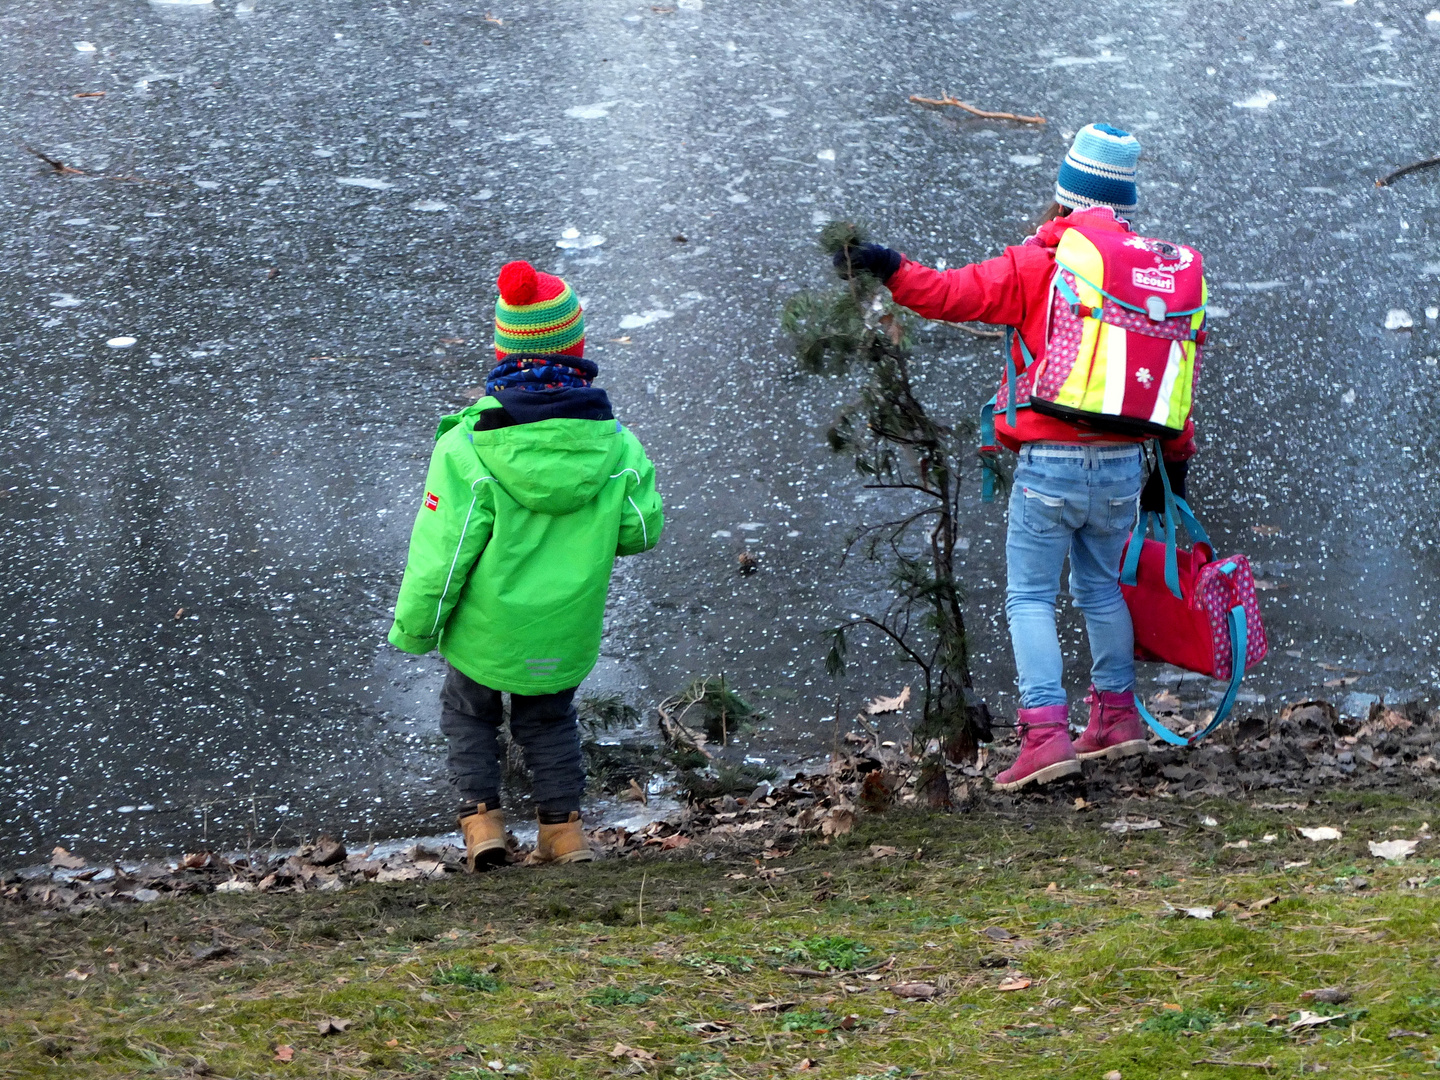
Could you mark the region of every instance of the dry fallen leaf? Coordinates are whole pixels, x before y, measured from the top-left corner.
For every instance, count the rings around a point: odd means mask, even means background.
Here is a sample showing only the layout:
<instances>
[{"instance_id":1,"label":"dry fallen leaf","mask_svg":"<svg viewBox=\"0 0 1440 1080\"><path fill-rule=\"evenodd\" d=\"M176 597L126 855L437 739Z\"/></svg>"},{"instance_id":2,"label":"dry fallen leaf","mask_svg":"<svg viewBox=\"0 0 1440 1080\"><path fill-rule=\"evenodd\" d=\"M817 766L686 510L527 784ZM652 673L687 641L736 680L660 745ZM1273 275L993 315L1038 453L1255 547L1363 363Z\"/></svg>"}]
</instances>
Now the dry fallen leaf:
<instances>
[{"instance_id":1,"label":"dry fallen leaf","mask_svg":"<svg viewBox=\"0 0 1440 1080\"><path fill-rule=\"evenodd\" d=\"M678 849L688 845L692 842L691 838L677 833L663 839L659 846L662 851Z\"/></svg>"},{"instance_id":2,"label":"dry fallen leaf","mask_svg":"<svg viewBox=\"0 0 1440 1080\"><path fill-rule=\"evenodd\" d=\"M353 1021L335 1018L330 1018L319 1021L317 1025L319 1034L323 1036L343 1033Z\"/></svg>"},{"instance_id":3,"label":"dry fallen leaf","mask_svg":"<svg viewBox=\"0 0 1440 1080\"><path fill-rule=\"evenodd\" d=\"M1118 835L1134 832L1158 830L1163 827L1161 821L1154 819L1133 820L1121 819L1116 821L1101 824L1101 828Z\"/></svg>"},{"instance_id":4,"label":"dry fallen leaf","mask_svg":"<svg viewBox=\"0 0 1440 1080\"><path fill-rule=\"evenodd\" d=\"M274 1060L280 1062L290 1062L293 1060L295 1053L294 1049L288 1045L278 1045L275 1051Z\"/></svg>"},{"instance_id":5,"label":"dry fallen leaf","mask_svg":"<svg viewBox=\"0 0 1440 1080\"><path fill-rule=\"evenodd\" d=\"M1338 840L1343 836L1339 829L1328 826L1312 827L1301 827L1298 831L1302 836L1312 841Z\"/></svg>"},{"instance_id":6,"label":"dry fallen leaf","mask_svg":"<svg viewBox=\"0 0 1440 1080\"><path fill-rule=\"evenodd\" d=\"M1008 992L1021 990L1029 988L1033 982L1028 978L1020 977L1007 980L1001 983L997 986L997 990L1001 992Z\"/></svg>"},{"instance_id":7,"label":"dry fallen leaf","mask_svg":"<svg viewBox=\"0 0 1440 1080\"><path fill-rule=\"evenodd\" d=\"M398 1038L393 1038L387 1041L386 1041L384 1045L390 1048L394 1048L399 1046L399 1042Z\"/></svg>"},{"instance_id":8,"label":"dry fallen leaf","mask_svg":"<svg viewBox=\"0 0 1440 1080\"><path fill-rule=\"evenodd\" d=\"M903 998L917 1000L930 1000L938 994L938 989L934 984L923 982L904 982L893 984L887 988L891 993ZM1026 985L1030 985L1027 980Z\"/></svg>"},{"instance_id":9,"label":"dry fallen leaf","mask_svg":"<svg viewBox=\"0 0 1440 1080\"><path fill-rule=\"evenodd\" d=\"M870 857L876 860L900 855L899 849L892 846L872 844L869 849Z\"/></svg>"},{"instance_id":10,"label":"dry fallen leaf","mask_svg":"<svg viewBox=\"0 0 1440 1080\"><path fill-rule=\"evenodd\" d=\"M630 1060L640 1062L650 1062L655 1060L655 1054L640 1048L632 1047L617 1041L614 1047L609 1051L609 1055L614 1059L624 1058Z\"/></svg>"},{"instance_id":11,"label":"dry fallen leaf","mask_svg":"<svg viewBox=\"0 0 1440 1080\"><path fill-rule=\"evenodd\" d=\"M86 862L83 858L73 855L61 846L57 846L53 849L50 864L52 868L72 870L78 870L85 868Z\"/></svg>"},{"instance_id":12,"label":"dry fallen leaf","mask_svg":"<svg viewBox=\"0 0 1440 1080\"><path fill-rule=\"evenodd\" d=\"M852 831L855 823L855 816L854 811L841 807L833 809L823 821L821 827L821 831L824 836L839 836L848 834Z\"/></svg>"},{"instance_id":13,"label":"dry fallen leaf","mask_svg":"<svg viewBox=\"0 0 1440 1080\"><path fill-rule=\"evenodd\" d=\"M795 1007L798 1002L773 1000L752 1004L749 1008L749 1012L756 1013L774 1012L780 1013Z\"/></svg>"},{"instance_id":14,"label":"dry fallen leaf","mask_svg":"<svg viewBox=\"0 0 1440 1080\"><path fill-rule=\"evenodd\" d=\"M876 698L866 706L866 714L875 715L900 711L906 706L911 696L911 688L907 684L897 696Z\"/></svg>"},{"instance_id":15,"label":"dry fallen leaf","mask_svg":"<svg viewBox=\"0 0 1440 1080\"><path fill-rule=\"evenodd\" d=\"M1153 694L1149 701L1149 708L1152 713L1165 712L1178 713L1183 704L1176 694L1168 690L1163 689Z\"/></svg>"},{"instance_id":16,"label":"dry fallen leaf","mask_svg":"<svg viewBox=\"0 0 1440 1080\"><path fill-rule=\"evenodd\" d=\"M1342 1018L1341 1016L1327 1016L1304 1010L1300 1010L1298 1018L1289 1025L1288 1030L1292 1032L1314 1028Z\"/></svg>"},{"instance_id":17,"label":"dry fallen leaf","mask_svg":"<svg viewBox=\"0 0 1440 1080\"><path fill-rule=\"evenodd\" d=\"M811 1071L818 1068L818 1064L812 1059L807 1057L803 1059L793 1067L793 1071Z\"/></svg>"},{"instance_id":18,"label":"dry fallen leaf","mask_svg":"<svg viewBox=\"0 0 1440 1080\"><path fill-rule=\"evenodd\" d=\"M1368 842L1369 851L1374 857L1390 860L1402 860L1415 852L1419 841L1413 840L1394 839L1379 842L1373 841Z\"/></svg>"}]
</instances>

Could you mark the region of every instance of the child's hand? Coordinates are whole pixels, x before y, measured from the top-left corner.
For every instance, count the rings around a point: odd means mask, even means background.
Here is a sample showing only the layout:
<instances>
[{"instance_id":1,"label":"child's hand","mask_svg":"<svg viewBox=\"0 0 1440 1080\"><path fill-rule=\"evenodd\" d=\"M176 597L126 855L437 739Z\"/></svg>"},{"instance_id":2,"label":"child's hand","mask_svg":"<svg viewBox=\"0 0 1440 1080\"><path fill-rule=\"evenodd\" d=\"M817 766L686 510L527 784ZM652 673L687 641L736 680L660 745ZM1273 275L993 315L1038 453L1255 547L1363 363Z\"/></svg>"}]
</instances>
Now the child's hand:
<instances>
[{"instance_id":1,"label":"child's hand","mask_svg":"<svg viewBox=\"0 0 1440 1080\"><path fill-rule=\"evenodd\" d=\"M902 253L878 244L869 243L857 246L847 246L833 255L833 262L837 272L842 278L848 280L861 271L868 272L884 283L899 269L903 258Z\"/></svg>"}]
</instances>

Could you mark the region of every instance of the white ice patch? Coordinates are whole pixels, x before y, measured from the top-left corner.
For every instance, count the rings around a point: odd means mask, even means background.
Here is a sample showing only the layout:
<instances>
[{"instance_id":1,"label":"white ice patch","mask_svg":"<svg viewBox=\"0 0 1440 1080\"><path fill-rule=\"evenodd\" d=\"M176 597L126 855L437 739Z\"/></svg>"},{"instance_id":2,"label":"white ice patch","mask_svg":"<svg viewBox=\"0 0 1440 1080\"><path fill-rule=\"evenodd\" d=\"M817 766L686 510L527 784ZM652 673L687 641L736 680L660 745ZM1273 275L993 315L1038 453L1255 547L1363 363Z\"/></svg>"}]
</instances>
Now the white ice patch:
<instances>
[{"instance_id":1,"label":"white ice patch","mask_svg":"<svg viewBox=\"0 0 1440 1080\"><path fill-rule=\"evenodd\" d=\"M86 41L78 41L73 43L76 51L83 53L93 53L97 51L96 47L92 42Z\"/></svg>"},{"instance_id":2,"label":"white ice patch","mask_svg":"<svg viewBox=\"0 0 1440 1080\"><path fill-rule=\"evenodd\" d=\"M598 234L582 235L576 228L568 228L562 234L560 239L556 241L556 246L561 249L576 250L583 250L603 245L606 241L606 237Z\"/></svg>"},{"instance_id":3,"label":"white ice patch","mask_svg":"<svg viewBox=\"0 0 1440 1080\"><path fill-rule=\"evenodd\" d=\"M193 181L197 187L207 190L215 190L220 188L220 183L216 181L204 180Z\"/></svg>"},{"instance_id":4,"label":"white ice patch","mask_svg":"<svg viewBox=\"0 0 1440 1080\"><path fill-rule=\"evenodd\" d=\"M106 341L106 345L113 349L127 349L133 347L137 342L136 338L129 336L118 336L110 338Z\"/></svg>"},{"instance_id":5,"label":"white ice patch","mask_svg":"<svg viewBox=\"0 0 1440 1080\"><path fill-rule=\"evenodd\" d=\"M1384 320L1384 328L1388 330L1399 330L1413 328L1414 322L1412 317L1405 309L1390 309L1387 313Z\"/></svg>"},{"instance_id":6,"label":"white ice patch","mask_svg":"<svg viewBox=\"0 0 1440 1080\"><path fill-rule=\"evenodd\" d=\"M64 220L61 224L65 226L83 226L91 224L91 218L86 218L78 217Z\"/></svg>"},{"instance_id":7,"label":"white ice patch","mask_svg":"<svg viewBox=\"0 0 1440 1080\"><path fill-rule=\"evenodd\" d=\"M1355 389L1351 388L1341 395L1341 403L1348 406L1355 403L1357 395Z\"/></svg>"},{"instance_id":8,"label":"white ice patch","mask_svg":"<svg viewBox=\"0 0 1440 1080\"><path fill-rule=\"evenodd\" d=\"M836 154L835 149L827 148L817 151L816 156L817 160L832 162L836 160Z\"/></svg>"},{"instance_id":9,"label":"white ice patch","mask_svg":"<svg viewBox=\"0 0 1440 1080\"><path fill-rule=\"evenodd\" d=\"M733 204L745 204L750 202L751 198L747 195L739 193L734 193L729 196L729 201Z\"/></svg>"},{"instance_id":10,"label":"white ice patch","mask_svg":"<svg viewBox=\"0 0 1440 1080\"><path fill-rule=\"evenodd\" d=\"M639 314L632 313L624 316L619 323L619 328L623 330L637 329L649 326L659 320L673 317L673 311L661 309L651 309Z\"/></svg>"},{"instance_id":11,"label":"white ice patch","mask_svg":"<svg viewBox=\"0 0 1440 1080\"><path fill-rule=\"evenodd\" d=\"M1240 101L1233 102L1234 107L1249 109L1267 109L1270 104L1278 100L1277 95L1268 90L1261 90L1250 97Z\"/></svg>"},{"instance_id":12,"label":"white ice patch","mask_svg":"<svg viewBox=\"0 0 1440 1080\"><path fill-rule=\"evenodd\" d=\"M610 101L608 102L600 102L588 105L574 106L565 110L564 115L571 118L584 120L608 117L610 109L617 105L619 101Z\"/></svg>"},{"instance_id":13,"label":"white ice patch","mask_svg":"<svg viewBox=\"0 0 1440 1080\"><path fill-rule=\"evenodd\" d=\"M56 298L51 302L50 306L56 308L72 308L80 306L85 302L70 294L63 292L49 293L49 295Z\"/></svg>"},{"instance_id":14,"label":"white ice patch","mask_svg":"<svg viewBox=\"0 0 1440 1080\"><path fill-rule=\"evenodd\" d=\"M1427 275L1440 275L1440 261L1423 264L1421 268L1421 273Z\"/></svg>"},{"instance_id":15,"label":"white ice patch","mask_svg":"<svg viewBox=\"0 0 1440 1080\"><path fill-rule=\"evenodd\" d=\"M1219 306L1212 305L1206 307L1206 314L1207 318L1217 318L1221 319L1229 317L1231 313L1229 309Z\"/></svg>"},{"instance_id":16,"label":"white ice patch","mask_svg":"<svg viewBox=\"0 0 1440 1080\"><path fill-rule=\"evenodd\" d=\"M384 190L394 188L393 184L383 179L362 177L341 177L336 179L336 183L343 186L349 186L373 190Z\"/></svg>"},{"instance_id":17,"label":"white ice patch","mask_svg":"<svg viewBox=\"0 0 1440 1080\"><path fill-rule=\"evenodd\" d=\"M1440 24L1440 9L1435 9L1427 13L1425 17L1425 22L1436 24Z\"/></svg>"},{"instance_id":18,"label":"white ice patch","mask_svg":"<svg viewBox=\"0 0 1440 1080\"><path fill-rule=\"evenodd\" d=\"M419 110L417 111L409 111L400 113L399 116L406 119L425 119L430 117L431 113L427 110Z\"/></svg>"},{"instance_id":19,"label":"white ice patch","mask_svg":"<svg viewBox=\"0 0 1440 1080\"><path fill-rule=\"evenodd\" d=\"M1433 322L1440 318L1440 307L1432 306L1425 307L1425 316L1427 320Z\"/></svg>"},{"instance_id":20,"label":"white ice patch","mask_svg":"<svg viewBox=\"0 0 1440 1080\"><path fill-rule=\"evenodd\" d=\"M744 531L754 531L762 529L765 527L764 523L756 522L747 522L745 523L741 523L738 527Z\"/></svg>"},{"instance_id":21,"label":"white ice patch","mask_svg":"<svg viewBox=\"0 0 1440 1080\"><path fill-rule=\"evenodd\" d=\"M1051 60L1051 66L1060 67L1065 67L1100 64L1105 63L1122 63L1126 59L1122 56L1117 55L1108 49L1102 49L1098 56L1068 56L1056 57Z\"/></svg>"},{"instance_id":22,"label":"white ice patch","mask_svg":"<svg viewBox=\"0 0 1440 1080\"><path fill-rule=\"evenodd\" d=\"M161 7L182 6L195 7L212 5L215 0L148 0L154 6Z\"/></svg>"},{"instance_id":23,"label":"white ice patch","mask_svg":"<svg viewBox=\"0 0 1440 1080\"><path fill-rule=\"evenodd\" d=\"M762 104L761 108L772 118L778 119L786 117L790 115L789 110Z\"/></svg>"},{"instance_id":24,"label":"white ice patch","mask_svg":"<svg viewBox=\"0 0 1440 1080\"><path fill-rule=\"evenodd\" d=\"M711 538L729 538L733 535L731 531L727 530L717 530L711 533Z\"/></svg>"},{"instance_id":25,"label":"white ice patch","mask_svg":"<svg viewBox=\"0 0 1440 1080\"><path fill-rule=\"evenodd\" d=\"M704 5L704 0L677 0L677 7L682 10L695 11L699 11L703 9Z\"/></svg>"},{"instance_id":26,"label":"white ice patch","mask_svg":"<svg viewBox=\"0 0 1440 1080\"><path fill-rule=\"evenodd\" d=\"M414 211L431 213L444 211L449 209L449 205L443 201L435 199L420 199L408 204L407 209Z\"/></svg>"},{"instance_id":27,"label":"white ice patch","mask_svg":"<svg viewBox=\"0 0 1440 1080\"><path fill-rule=\"evenodd\" d=\"M833 220L832 215L822 210L814 210L811 216L811 224L817 226L822 226L827 224Z\"/></svg>"},{"instance_id":28,"label":"white ice patch","mask_svg":"<svg viewBox=\"0 0 1440 1080\"><path fill-rule=\"evenodd\" d=\"M1037 155L1023 154L1015 154L1008 156L1011 163L1021 167L1031 167L1040 165L1043 161L1042 157Z\"/></svg>"},{"instance_id":29,"label":"white ice patch","mask_svg":"<svg viewBox=\"0 0 1440 1080\"><path fill-rule=\"evenodd\" d=\"M472 201L486 201L494 197L495 192L491 189L484 189L470 196Z\"/></svg>"}]
</instances>

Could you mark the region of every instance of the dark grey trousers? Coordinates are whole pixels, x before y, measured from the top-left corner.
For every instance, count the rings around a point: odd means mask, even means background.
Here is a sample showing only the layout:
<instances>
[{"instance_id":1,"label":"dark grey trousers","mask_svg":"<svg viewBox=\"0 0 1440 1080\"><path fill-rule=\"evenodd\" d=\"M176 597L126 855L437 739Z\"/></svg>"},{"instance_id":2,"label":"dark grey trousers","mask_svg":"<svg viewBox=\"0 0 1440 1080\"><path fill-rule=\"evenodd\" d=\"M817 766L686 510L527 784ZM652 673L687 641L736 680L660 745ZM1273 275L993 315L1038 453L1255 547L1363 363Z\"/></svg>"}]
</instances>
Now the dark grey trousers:
<instances>
[{"instance_id":1,"label":"dark grey trousers","mask_svg":"<svg viewBox=\"0 0 1440 1080\"><path fill-rule=\"evenodd\" d=\"M565 821L571 811L579 811L585 780L574 697L576 688L545 695L511 694L510 734L521 748L532 776L532 798L542 821ZM490 810L499 806L503 770L498 737L503 718L502 692L478 683L451 666L441 692L441 730L447 739L450 782L464 806L482 801Z\"/></svg>"}]
</instances>

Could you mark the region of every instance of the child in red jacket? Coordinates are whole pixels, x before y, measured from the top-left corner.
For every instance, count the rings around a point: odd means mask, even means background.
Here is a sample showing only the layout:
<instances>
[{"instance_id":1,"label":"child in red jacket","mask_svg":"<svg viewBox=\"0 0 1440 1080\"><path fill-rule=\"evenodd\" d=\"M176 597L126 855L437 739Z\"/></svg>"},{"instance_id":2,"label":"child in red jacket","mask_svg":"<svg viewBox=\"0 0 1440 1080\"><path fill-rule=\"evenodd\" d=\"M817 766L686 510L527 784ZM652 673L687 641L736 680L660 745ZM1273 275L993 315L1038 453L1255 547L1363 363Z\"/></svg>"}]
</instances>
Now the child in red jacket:
<instances>
[{"instance_id":1,"label":"child in red jacket","mask_svg":"<svg viewBox=\"0 0 1440 1080\"><path fill-rule=\"evenodd\" d=\"M1006 609L1019 681L1021 751L1015 763L996 778L996 788L1010 790L1080 772L1079 759L1126 757L1149 749L1133 699L1135 677L1133 627L1119 585L1121 557L1138 509L1163 511L1163 490L1158 470L1141 493L1143 437L1096 431L1027 408L1016 411L1013 426L1000 409L995 415L997 440L1019 455L1008 511ZM1059 170L1054 201L1036 233L998 257L945 272L926 267L889 248L870 244L837 253L836 267L868 271L887 284L895 301L927 318L1007 325L1018 331L1012 347L1016 372L1026 371L1024 345L1037 361L1044 355L1056 247L1064 231L1079 225L1088 231L1131 231L1125 216L1136 209L1135 165L1141 149L1134 136L1103 123L1082 128ZM1070 562L1069 589L1085 618L1092 657L1089 724L1072 744L1054 608L1067 554ZM1188 420L1182 434L1162 443L1166 473L1177 496L1183 497L1188 460L1195 452L1193 423Z\"/></svg>"}]
</instances>

